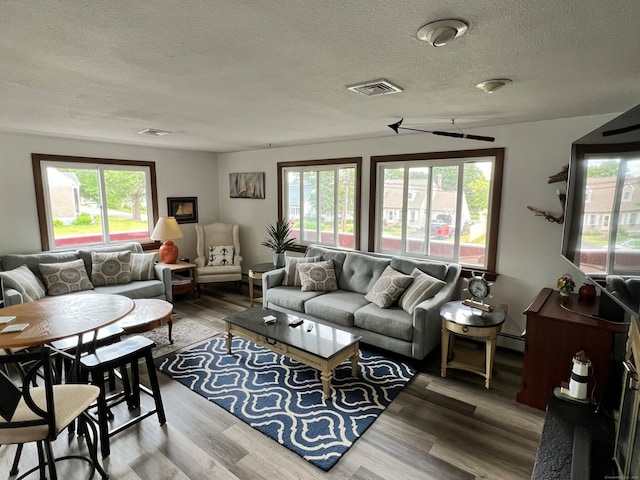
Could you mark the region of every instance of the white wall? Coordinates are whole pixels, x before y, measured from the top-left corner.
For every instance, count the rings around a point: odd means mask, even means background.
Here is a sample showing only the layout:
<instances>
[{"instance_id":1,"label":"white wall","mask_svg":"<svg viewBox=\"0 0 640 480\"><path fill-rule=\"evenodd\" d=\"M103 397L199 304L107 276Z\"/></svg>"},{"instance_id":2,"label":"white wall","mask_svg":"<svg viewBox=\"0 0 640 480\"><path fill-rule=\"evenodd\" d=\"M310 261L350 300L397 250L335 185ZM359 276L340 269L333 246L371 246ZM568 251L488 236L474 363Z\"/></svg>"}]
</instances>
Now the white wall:
<instances>
[{"instance_id":1,"label":"white wall","mask_svg":"<svg viewBox=\"0 0 640 480\"><path fill-rule=\"evenodd\" d=\"M0 132L0 218L0 254L36 252L41 250L31 159L31 154L36 153L133 160L155 161L156 167L159 215L167 215L167 196L198 196L199 220L207 224L218 220L218 173L216 155L212 153L184 151L43 136ZM184 238L176 240L182 258L195 258L195 229L193 224L181 224Z\"/></svg>"},{"instance_id":2,"label":"white wall","mask_svg":"<svg viewBox=\"0 0 640 480\"><path fill-rule=\"evenodd\" d=\"M548 177L559 172L569 161L572 142L613 118L615 114L527 123L480 129L465 132L497 137L494 144L439 137L427 134L404 134L368 140L342 142L219 154L220 220L227 222L235 222L241 225L242 257L245 272L252 264L271 261L271 251L259 244L265 237L265 224L274 222L277 217L277 162L363 156L363 166L361 227L363 235L361 248L366 249L367 240L369 201L369 168L371 156L382 155L502 147L506 149L497 262L498 279L493 286L491 304L508 304L508 320L504 330L518 334L525 328L525 317L522 313L543 287L555 287L555 280L566 272L572 274L579 287L584 278L561 258L560 251L562 226L536 216L527 209L527 204L559 215L561 208L555 190L565 188L565 183L548 184ZM266 172L266 200L229 199L228 174L232 172Z\"/></svg>"},{"instance_id":3,"label":"white wall","mask_svg":"<svg viewBox=\"0 0 640 480\"><path fill-rule=\"evenodd\" d=\"M548 222L527 210L527 205L559 213L560 207L555 191L564 184L547 184L548 177L558 172L569 160L571 143L616 116L602 115L486 128L466 132L497 137L494 144L438 137L423 133L385 136L375 139L260 150L223 154L183 151L71 139L9 133L0 134L0 254L40 251L40 243L30 153L40 153L156 161L160 215L166 214L166 196L198 196L200 223L221 221L241 224L241 239L244 272L251 264L272 261L271 252L259 244L265 237L264 225L275 221L277 214L276 162L363 156L362 206L362 248L367 246L369 198L369 164L370 156L497 147L505 147L506 151L497 266L499 277L492 289L494 304L507 304L509 310L506 331L521 332L526 324L523 312L542 287L555 287L555 280L565 272L571 273L579 286L584 278L560 257L561 225ZM229 199L228 174L232 172L257 172L266 172L266 200ZM192 224L182 224L184 238L177 241L181 257L195 258L195 232Z\"/></svg>"}]
</instances>

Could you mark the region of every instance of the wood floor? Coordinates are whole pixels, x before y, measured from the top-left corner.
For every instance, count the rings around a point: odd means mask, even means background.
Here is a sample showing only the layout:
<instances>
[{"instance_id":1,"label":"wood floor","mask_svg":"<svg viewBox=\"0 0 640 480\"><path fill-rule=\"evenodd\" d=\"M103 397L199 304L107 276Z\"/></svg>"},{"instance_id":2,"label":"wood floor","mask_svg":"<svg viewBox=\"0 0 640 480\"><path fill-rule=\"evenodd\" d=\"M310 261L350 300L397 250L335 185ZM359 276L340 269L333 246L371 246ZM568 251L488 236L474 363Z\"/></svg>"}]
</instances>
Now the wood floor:
<instances>
[{"instance_id":1,"label":"wood floor","mask_svg":"<svg viewBox=\"0 0 640 480\"><path fill-rule=\"evenodd\" d=\"M522 355L513 351L498 349L492 388L486 391L482 377L452 370L445 379L440 377L439 350L417 365L419 373L356 443L329 472L324 472L236 418L229 413L163 374L159 375L168 424L160 427L155 415L111 438L111 456L102 461L112 480L293 479L348 480L415 479L530 479L545 413L517 403L514 398L519 387ZM249 307L247 293L219 287L202 294L198 299L178 299L174 306L179 317L192 319L222 331L224 315ZM75 461L60 463L60 478L66 480L83 479L83 467ZM7 478L14 451L14 446L1 446L0 451L0 478ZM78 448L79 440L64 433L54 445L58 456ZM22 465L29 465L35 461L35 450L30 444L24 451Z\"/></svg>"}]
</instances>

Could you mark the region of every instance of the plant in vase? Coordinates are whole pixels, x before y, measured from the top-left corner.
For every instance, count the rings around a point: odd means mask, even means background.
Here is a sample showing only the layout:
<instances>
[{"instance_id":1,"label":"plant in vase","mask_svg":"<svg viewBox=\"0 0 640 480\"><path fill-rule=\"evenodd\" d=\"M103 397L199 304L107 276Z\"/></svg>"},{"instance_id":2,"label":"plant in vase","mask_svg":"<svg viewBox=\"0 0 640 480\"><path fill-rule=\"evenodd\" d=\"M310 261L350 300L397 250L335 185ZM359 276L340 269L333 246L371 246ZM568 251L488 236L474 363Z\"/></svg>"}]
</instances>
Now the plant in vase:
<instances>
[{"instance_id":1,"label":"plant in vase","mask_svg":"<svg viewBox=\"0 0 640 480\"><path fill-rule=\"evenodd\" d=\"M570 274L563 274L557 281L557 286L559 290L561 295L568 296L574 289L576 285Z\"/></svg>"},{"instance_id":2,"label":"plant in vase","mask_svg":"<svg viewBox=\"0 0 640 480\"><path fill-rule=\"evenodd\" d=\"M265 225L269 237L260 244L269 248L274 251L274 258L273 262L275 267L281 267L285 266L285 251L295 244L295 239L291 238L291 236L293 225L289 220L281 219L274 224Z\"/></svg>"}]
</instances>

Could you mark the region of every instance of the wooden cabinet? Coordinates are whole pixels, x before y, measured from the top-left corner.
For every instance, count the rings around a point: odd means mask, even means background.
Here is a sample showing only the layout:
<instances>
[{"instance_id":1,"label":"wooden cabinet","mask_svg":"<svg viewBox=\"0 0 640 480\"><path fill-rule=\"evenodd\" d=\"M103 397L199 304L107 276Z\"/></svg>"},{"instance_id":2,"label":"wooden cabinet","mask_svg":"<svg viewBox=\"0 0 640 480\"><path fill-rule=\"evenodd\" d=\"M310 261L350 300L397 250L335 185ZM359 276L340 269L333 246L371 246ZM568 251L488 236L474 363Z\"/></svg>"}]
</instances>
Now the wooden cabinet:
<instances>
[{"instance_id":1,"label":"wooden cabinet","mask_svg":"<svg viewBox=\"0 0 640 480\"><path fill-rule=\"evenodd\" d=\"M579 303L577 293L564 298L556 291L545 287L524 312L527 316L522 386L516 397L518 402L544 410L554 387L558 387L563 382L568 382L571 374L573 356L583 349L592 363L591 377L588 383L588 392L590 396L595 383L594 398L599 401L607 387L611 358L613 335L627 331L627 324L608 321L593 316L596 306L592 303Z\"/></svg>"}]
</instances>

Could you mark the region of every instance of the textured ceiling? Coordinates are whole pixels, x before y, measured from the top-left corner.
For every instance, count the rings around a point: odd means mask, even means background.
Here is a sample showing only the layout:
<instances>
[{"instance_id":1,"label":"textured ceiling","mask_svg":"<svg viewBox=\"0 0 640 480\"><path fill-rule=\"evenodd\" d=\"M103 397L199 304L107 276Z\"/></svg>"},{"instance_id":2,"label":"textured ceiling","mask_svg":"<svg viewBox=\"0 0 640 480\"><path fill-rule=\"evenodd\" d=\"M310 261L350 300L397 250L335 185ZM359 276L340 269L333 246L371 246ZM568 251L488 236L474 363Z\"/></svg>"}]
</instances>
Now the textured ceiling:
<instances>
[{"instance_id":1,"label":"textured ceiling","mask_svg":"<svg viewBox=\"0 0 640 480\"><path fill-rule=\"evenodd\" d=\"M460 128L619 112L640 103L640 3L636 0L539 0L533 1L497 0L396 0L231 0L215 1L131 0L88 1L3 0L0 4L0 130L23 132L220 152L395 135L386 125L405 117L405 125L432 130L446 130L454 117ZM469 23L468 34L439 49L417 39L416 32L423 24L446 18L460 18ZM374 97L360 96L345 89L347 85L384 78L404 88L403 93ZM481 81L505 77L514 83L490 95L474 88ZM152 137L135 133L144 128L170 130L173 135Z\"/></svg>"}]
</instances>

